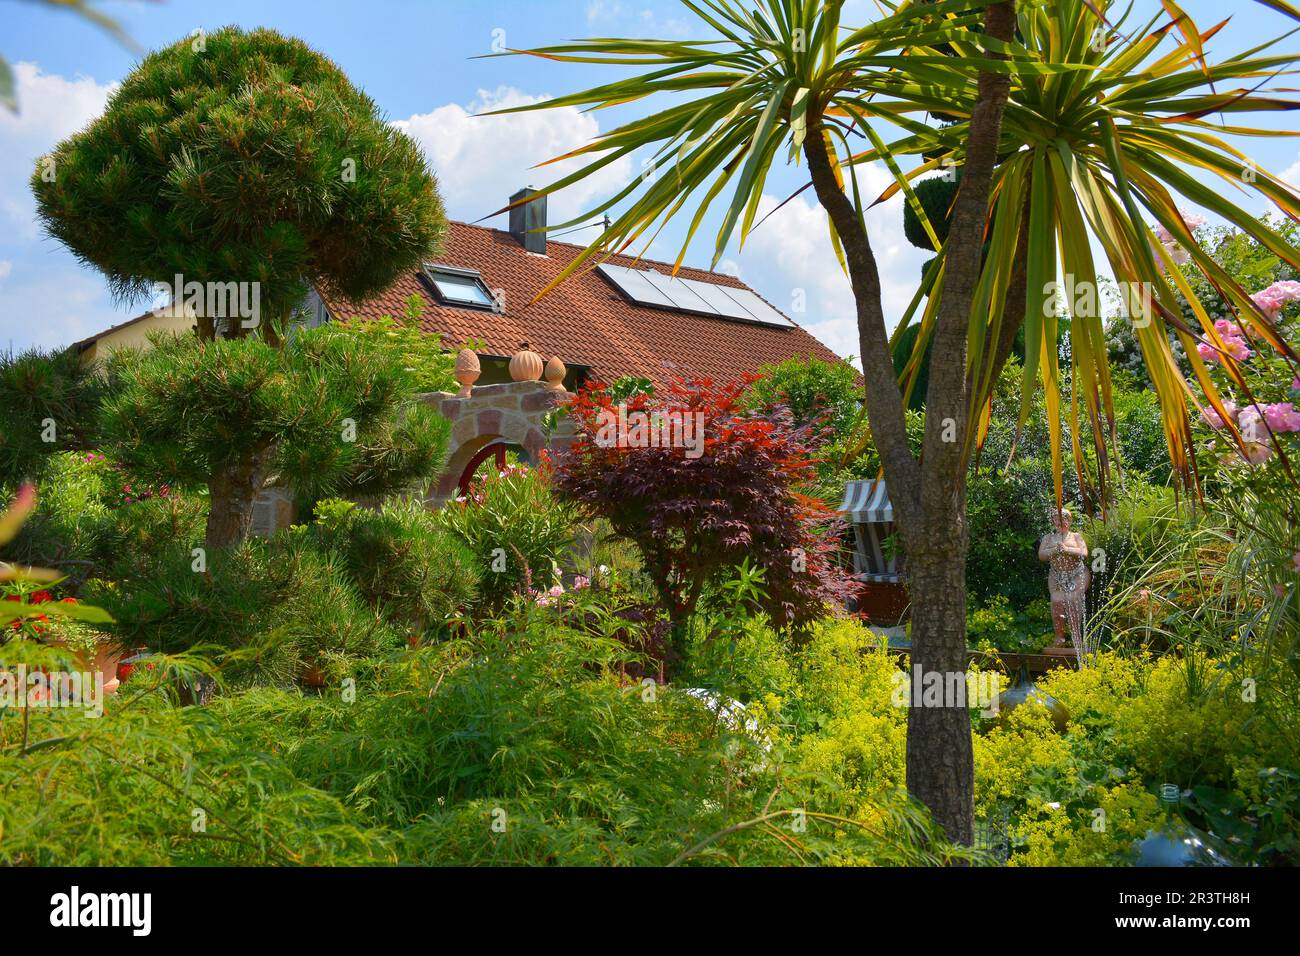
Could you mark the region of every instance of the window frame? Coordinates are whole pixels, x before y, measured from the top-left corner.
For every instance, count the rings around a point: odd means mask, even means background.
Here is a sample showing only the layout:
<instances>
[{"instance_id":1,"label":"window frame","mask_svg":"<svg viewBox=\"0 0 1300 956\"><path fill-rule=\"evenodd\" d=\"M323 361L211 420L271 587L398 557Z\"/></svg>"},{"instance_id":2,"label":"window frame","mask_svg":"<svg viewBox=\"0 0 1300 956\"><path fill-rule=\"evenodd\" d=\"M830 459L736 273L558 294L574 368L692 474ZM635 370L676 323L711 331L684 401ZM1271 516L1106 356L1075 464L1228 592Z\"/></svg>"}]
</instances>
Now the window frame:
<instances>
[{"instance_id":1,"label":"window frame","mask_svg":"<svg viewBox=\"0 0 1300 956\"><path fill-rule=\"evenodd\" d=\"M424 263L421 270L423 278L440 305L448 307L490 312L499 312L494 294L478 271L439 263ZM476 287L487 301L479 302L449 297L438 285L438 279L459 281Z\"/></svg>"}]
</instances>

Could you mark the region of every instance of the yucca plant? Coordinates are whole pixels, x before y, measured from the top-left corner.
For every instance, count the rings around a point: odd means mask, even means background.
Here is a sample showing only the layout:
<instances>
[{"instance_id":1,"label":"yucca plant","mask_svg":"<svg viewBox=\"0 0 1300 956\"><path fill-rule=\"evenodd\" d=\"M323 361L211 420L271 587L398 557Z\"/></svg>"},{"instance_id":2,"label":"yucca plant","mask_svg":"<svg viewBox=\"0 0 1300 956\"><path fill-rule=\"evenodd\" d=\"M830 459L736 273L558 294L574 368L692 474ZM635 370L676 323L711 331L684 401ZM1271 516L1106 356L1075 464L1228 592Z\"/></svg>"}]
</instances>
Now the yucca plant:
<instances>
[{"instance_id":1,"label":"yucca plant","mask_svg":"<svg viewBox=\"0 0 1300 956\"><path fill-rule=\"evenodd\" d=\"M1295 362L1298 357L1250 295L1197 243L1180 199L1219 215L1287 263L1297 264L1296 249L1266 223L1198 180L1190 170L1211 172L1243 195L1262 195L1294 220L1300 209L1295 192L1223 137L1296 134L1213 121L1216 115L1290 110L1300 103L1266 87L1277 76L1294 72L1295 55L1268 53L1288 33L1228 60L1211 61L1205 45L1228 21L1201 32L1173 2L1144 22L1133 25L1134 4L1112 19L1112 0L1053 0L1021 9L1017 35L1043 66L1073 67L1018 74L1011 88L1002 126L1001 160L994 177L987 266L980 279L968 334L968 381L972 384L967 443L979 442L986 430L991 390L1023 321L1025 339L1021 423L1041 382L1047 403L1059 503L1061 496L1062 422L1069 420L1077 468L1087 460L1078 447L1086 411L1101 468L1095 476L1078 475L1082 488L1096 480L1104 499L1108 441L1113 447L1115 426L1101 309L1102 277L1110 273L1119 283L1121 311L1131 320L1154 390L1160 399L1169 454L1186 487L1194 484L1187 388L1171 345L1180 340L1197 381L1217 412L1223 409L1196 345L1212 345L1232 379L1250 392L1212 317L1213 305L1198 298L1175 262L1184 252L1233 310L1242 329ZM962 165L975 97L971 90L936 89L928 78L901 74L890 92L961 120L939 130L899 117L922 138L928 162L909 174L916 177L934 163ZM945 294L943 270L932 271L933 285L907 372L915 375ZM1057 347L1061 323L1069 326L1073 408L1063 410ZM1180 293L1201 327L1190 327L1181 320ZM1093 260L1094 240L1105 256L1104 268Z\"/></svg>"},{"instance_id":2,"label":"yucca plant","mask_svg":"<svg viewBox=\"0 0 1300 956\"><path fill-rule=\"evenodd\" d=\"M594 39L522 52L553 60L646 68L641 74L521 109L614 106L664 92L674 104L614 129L573 153L593 159L543 192L559 190L636 151L651 153L646 174L575 222L627 202L606 232L557 279L655 237L668 219L684 211L690 218L681 256L716 199L730 196L715 240L715 264L738 228L742 239L752 229L769 170L778 156L807 163L812 188L828 215L834 246L849 274L857 312L866 408L908 554L914 668L941 674L965 671L966 470L989 394L1022 323L1034 355L1026 381L1046 380L1059 477L1061 430L1055 347L1056 320L1041 308L1060 245L1067 269L1091 279L1088 236L1097 231L1118 263L1117 278L1155 281L1159 323L1144 331L1143 353L1155 367L1173 436L1183 403L1162 336L1171 299L1142 215L1150 212L1180 241L1192 245L1169 189L1227 212L1227 203L1180 171L1178 159L1222 172L1244 159L1209 133L1204 115L1291 105L1278 96L1225 90L1237 78L1252 85L1287 64L1254 51L1216 66L1205 61L1202 35L1171 0L1162 3L1170 24L1119 39L1106 0L999 1L974 10L971 0L879 2L882 17L862 28L841 25L841 0L764 0L749 9L732 0L682 0L715 38L695 41ZM915 356L899 377L892 364L878 269L863 215L870 204L901 190L941 255L927 272L905 327L928 294ZM964 705L912 708L908 728L908 786L957 842L971 841L973 776L969 717ZM1076 394L1101 419L1108 394L1100 320L1076 322ZM910 183L949 162L960 168L961 180L942 243ZM908 448L903 404L920 357L932 341L922 455ZM884 196L863 196L853 166L882 160L897 180ZM1263 173L1251 185L1292 209L1275 178ZM1152 61L1154 47L1176 32L1184 39L1174 50ZM1260 336L1270 336L1260 316L1244 318ZM1266 5L1300 19L1294 6L1270 0ZM942 114L948 126L928 126L926 114ZM1186 441L1170 441L1174 456L1186 455ZM854 152L850 138L861 136L870 149Z\"/></svg>"}]
</instances>

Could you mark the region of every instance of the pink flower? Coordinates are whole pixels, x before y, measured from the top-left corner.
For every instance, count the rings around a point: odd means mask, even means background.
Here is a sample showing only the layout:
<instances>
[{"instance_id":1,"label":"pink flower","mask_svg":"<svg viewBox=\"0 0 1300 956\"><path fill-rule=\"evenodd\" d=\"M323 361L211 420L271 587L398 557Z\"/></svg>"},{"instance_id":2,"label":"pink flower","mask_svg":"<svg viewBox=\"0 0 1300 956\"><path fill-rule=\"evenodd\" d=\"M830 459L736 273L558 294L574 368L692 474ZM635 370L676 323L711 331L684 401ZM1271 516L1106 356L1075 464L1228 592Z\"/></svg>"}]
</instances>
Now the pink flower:
<instances>
[{"instance_id":1,"label":"pink flower","mask_svg":"<svg viewBox=\"0 0 1300 956\"><path fill-rule=\"evenodd\" d=\"M1237 417L1237 423L1246 441L1254 442L1259 440L1262 432L1261 423L1264 419L1263 410L1260 406L1254 405L1241 410Z\"/></svg>"},{"instance_id":2,"label":"pink flower","mask_svg":"<svg viewBox=\"0 0 1300 956\"><path fill-rule=\"evenodd\" d=\"M1292 403L1277 403L1264 406L1264 417L1270 430L1276 433L1300 431L1300 413L1295 410Z\"/></svg>"},{"instance_id":3,"label":"pink flower","mask_svg":"<svg viewBox=\"0 0 1300 956\"><path fill-rule=\"evenodd\" d=\"M1294 570L1298 573L1300 573L1300 551L1297 551L1293 556L1293 560Z\"/></svg>"},{"instance_id":4,"label":"pink flower","mask_svg":"<svg viewBox=\"0 0 1300 956\"><path fill-rule=\"evenodd\" d=\"M550 606L558 600L564 593L564 589L561 585L557 584L544 593L538 592L534 592L535 596L535 603L539 606L546 607Z\"/></svg>"},{"instance_id":5,"label":"pink flower","mask_svg":"<svg viewBox=\"0 0 1300 956\"><path fill-rule=\"evenodd\" d=\"M1274 283L1265 289L1253 295L1252 300L1260 310L1266 314L1269 318L1275 320L1280 317L1282 311L1287 304L1300 301L1300 282L1289 280Z\"/></svg>"},{"instance_id":6,"label":"pink flower","mask_svg":"<svg viewBox=\"0 0 1300 956\"><path fill-rule=\"evenodd\" d=\"M1219 429L1224 427L1224 421L1212 406L1206 406L1201 411L1202 417L1212 428ZM1230 420L1236 421L1238 413L1238 408L1236 404L1230 401L1222 402Z\"/></svg>"},{"instance_id":7,"label":"pink flower","mask_svg":"<svg viewBox=\"0 0 1300 956\"><path fill-rule=\"evenodd\" d=\"M1250 358L1254 353L1247 345L1245 340L1237 334L1237 330L1233 328L1228 330L1218 329L1223 345L1223 350L1235 360L1240 362ZM1204 361L1211 362L1223 362L1223 356L1219 349L1208 342L1203 341L1197 345L1197 352Z\"/></svg>"},{"instance_id":8,"label":"pink flower","mask_svg":"<svg viewBox=\"0 0 1300 956\"><path fill-rule=\"evenodd\" d=\"M1245 445L1247 461L1254 465L1262 464L1273 456L1273 450L1271 446L1267 444L1256 442L1250 442Z\"/></svg>"},{"instance_id":9,"label":"pink flower","mask_svg":"<svg viewBox=\"0 0 1300 956\"><path fill-rule=\"evenodd\" d=\"M581 575L576 575L573 584L573 590L579 590L587 588L590 584L590 580L588 577Z\"/></svg>"}]
</instances>

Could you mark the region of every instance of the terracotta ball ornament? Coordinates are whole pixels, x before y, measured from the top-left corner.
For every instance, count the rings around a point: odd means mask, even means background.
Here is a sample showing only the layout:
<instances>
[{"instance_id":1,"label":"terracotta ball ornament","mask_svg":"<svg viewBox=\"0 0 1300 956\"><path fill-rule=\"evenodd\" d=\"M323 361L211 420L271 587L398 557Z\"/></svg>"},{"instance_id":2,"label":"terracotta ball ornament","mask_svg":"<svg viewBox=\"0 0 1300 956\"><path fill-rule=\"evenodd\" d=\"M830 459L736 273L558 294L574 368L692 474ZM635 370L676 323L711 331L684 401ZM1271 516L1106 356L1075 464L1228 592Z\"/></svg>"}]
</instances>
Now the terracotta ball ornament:
<instances>
[{"instance_id":1,"label":"terracotta ball ornament","mask_svg":"<svg viewBox=\"0 0 1300 956\"><path fill-rule=\"evenodd\" d=\"M456 396L460 398L471 398L472 387L481 375L481 369L479 360L474 350L464 348L458 353L455 364L455 379L462 386Z\"/></svg>"},{"instance_id":2,"label":"terracotta ball ornament","mask_svg":"<svg viewBox=\"0 0 1300 956\"><path fill-rule=\"evenodd\" d=\"M530 349L529 342L521 342L519 351L512 357L509 363L509 371L513 381L535 381L541 378L543 370L543 361L540 355Z\"/></svg>"}]
</instances>

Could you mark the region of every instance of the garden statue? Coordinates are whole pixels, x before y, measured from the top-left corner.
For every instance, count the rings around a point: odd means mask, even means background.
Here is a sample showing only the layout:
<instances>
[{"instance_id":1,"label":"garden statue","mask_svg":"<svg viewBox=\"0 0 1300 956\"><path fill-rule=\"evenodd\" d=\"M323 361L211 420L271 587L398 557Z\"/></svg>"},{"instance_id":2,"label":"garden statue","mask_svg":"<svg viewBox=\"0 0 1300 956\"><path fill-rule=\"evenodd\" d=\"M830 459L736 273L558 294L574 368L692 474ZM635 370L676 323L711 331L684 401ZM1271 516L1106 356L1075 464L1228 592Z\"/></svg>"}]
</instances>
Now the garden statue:
<instances>
[{"instance_id":1,"label":"garden statue","mask_svg":"<svg viewBox=\"0 0 1300 956\"><path fill-rule=\"evenodd\" d=\"M1083 627L1085 596L1091 580L1091 573L1086 561L1089 552L1087 543L1079 533L1070 531L1071 514L1067 508L1051 514L1054 531L1044 536L1039 546L1039 559L1049 563L1048 585L1057 646L1066 646L1066 627L1082 665L1085 654Z\"/></svg>"}]
</instances>

